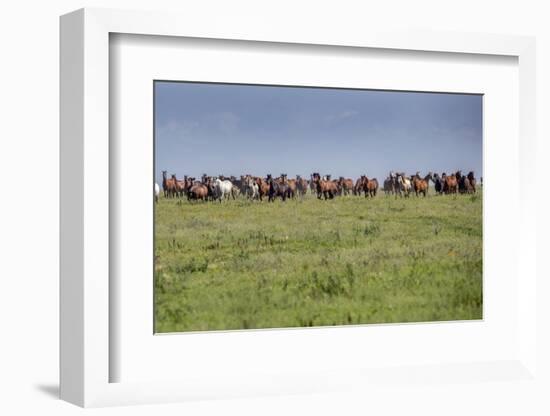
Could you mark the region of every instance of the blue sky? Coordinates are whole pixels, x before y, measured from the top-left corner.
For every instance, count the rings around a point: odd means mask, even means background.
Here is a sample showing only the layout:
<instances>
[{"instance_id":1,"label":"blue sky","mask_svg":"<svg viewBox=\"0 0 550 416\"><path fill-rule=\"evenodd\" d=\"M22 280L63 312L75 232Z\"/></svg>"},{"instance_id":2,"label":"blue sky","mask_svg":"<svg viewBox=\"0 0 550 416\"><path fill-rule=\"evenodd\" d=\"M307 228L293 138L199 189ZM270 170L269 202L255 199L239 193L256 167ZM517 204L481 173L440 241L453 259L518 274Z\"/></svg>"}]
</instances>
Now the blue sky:
<instances>
[{"instance_id":1,"label":"blue sky","mask_svg":"<svg viewBox=\"0 0 550 416\"><path fill-rule=\"evenodd\" d=\"M178 178L186 174L198 177L203 173L211 175L237 175L249 173L256 176L287 174L291 177L300 174L308 177L311 172L356 178L362 174L383 179L391 169L408 173L448 172L460 169L465 172L473 170L479 179L482 171L482 96L477 95L286 87L170 82L157 82L155 86L155 178L160 183L162 170L177 174Z\"/></svg>"}]
</instances>

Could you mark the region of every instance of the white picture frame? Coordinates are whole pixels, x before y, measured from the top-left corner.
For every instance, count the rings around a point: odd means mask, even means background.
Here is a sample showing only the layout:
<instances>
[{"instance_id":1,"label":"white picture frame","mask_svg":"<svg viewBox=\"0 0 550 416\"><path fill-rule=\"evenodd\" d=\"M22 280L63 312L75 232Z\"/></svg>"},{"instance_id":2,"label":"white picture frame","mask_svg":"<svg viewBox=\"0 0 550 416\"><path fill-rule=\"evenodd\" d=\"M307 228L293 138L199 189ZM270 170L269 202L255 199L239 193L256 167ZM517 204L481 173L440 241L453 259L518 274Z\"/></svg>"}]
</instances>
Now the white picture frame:
<instances>
[{"instance_id":1,"label":"white picture frame","mask_svg":"<svg viewBox=\"0 0 550 416\"><path fill-rule=\"evenodd\" d=\"M221 20L205 27L191 17L170 14L99 9L83 9L64 16L61 20L61 285L60 393L62 399L86 407L191 400L201 398L245 397L259 395L313 393L331 391L371 389L375 386L410 382L411 368L354 369L334 368L324 378L314 373L292 373L287 370L264 377L241 377L227 372L208 376L178 377L178 381L112 382L111 366L119 358L110 347L110 312L111 305L109 276L111 268L109 231L111 224L109 201L111 161L109 157L109 97L110 89L109 66L109 36L114 33L312 45L330 45L334 47L375 48L459 54L503 55L517 58L519 70L519 171L522 176L535 164L535 40L528 37L455 33L387 32L363 30L359 33L333 33L293 30L264 22L237 25ZM415 367L415 375L429 384L435 380L450 382L454 379L478 385L485 379L522 383L526 380L537 383L536 340L536 322L535 215L532 183L523 180L517 199L519 206L518 239L521 243L517 263L521 276L517 294L517 353L507 359L459 364L450 362ZM336 336L325 331L325 337Z\"/></svg>"}]
</instances>

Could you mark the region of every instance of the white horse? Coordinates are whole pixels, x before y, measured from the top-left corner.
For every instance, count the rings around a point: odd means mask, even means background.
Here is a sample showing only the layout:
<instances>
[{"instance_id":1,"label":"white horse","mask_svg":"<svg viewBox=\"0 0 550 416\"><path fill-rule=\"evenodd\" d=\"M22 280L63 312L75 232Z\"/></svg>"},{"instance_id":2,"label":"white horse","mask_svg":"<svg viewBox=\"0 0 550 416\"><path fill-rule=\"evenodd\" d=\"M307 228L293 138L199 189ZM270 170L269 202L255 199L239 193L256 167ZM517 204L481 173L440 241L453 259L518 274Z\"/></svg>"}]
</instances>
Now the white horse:
<instances>
[{"instance_id":1,"label":"white horse","mask_svg":"<svg viewBox=\"0 0 550 416\"><path fill-rule=\"evenodd\" d=\"M159 185L156 182L154 185L154 192L155 200L157 203L159 199L160 189Z\"/></svg>"},{"instance_id":2,"label":"white horse","mask_svg":"<svg viewBox=\"0 0 550 416\"><path fill-rule=\"evenodd\" d=\"M397 173L397 178L400 190L400 195L402 191L403 194L404 192L405 197L408 197L412 188L412 185L410 179L406 177L403 173L399 173L398 175Z\"/></svg>"},{"instance_id":3,"label":"white horse","mask_svg":"<svg viewBox=\"0 0 550 416\"><path fill-rule=\"evenodd\" d=\"M218 178L217 177L214 181L214 186L216 191L216 195L220 202L224 199L229 198L230 195L232 195L232 191L233 185L229 180L223 180L223 181Z\"/></svg>"},{"instance_id":4,"label":"white horse","mask_svg":"<svg viewBox=\"0 0 550 416\"><path fill-rule=\"evenodd\" d=\"M259 199L259 189L258 185L251 176L246 179L246 193L249 198L253 200L258 199Z\"/></svg>"}]
</instances>

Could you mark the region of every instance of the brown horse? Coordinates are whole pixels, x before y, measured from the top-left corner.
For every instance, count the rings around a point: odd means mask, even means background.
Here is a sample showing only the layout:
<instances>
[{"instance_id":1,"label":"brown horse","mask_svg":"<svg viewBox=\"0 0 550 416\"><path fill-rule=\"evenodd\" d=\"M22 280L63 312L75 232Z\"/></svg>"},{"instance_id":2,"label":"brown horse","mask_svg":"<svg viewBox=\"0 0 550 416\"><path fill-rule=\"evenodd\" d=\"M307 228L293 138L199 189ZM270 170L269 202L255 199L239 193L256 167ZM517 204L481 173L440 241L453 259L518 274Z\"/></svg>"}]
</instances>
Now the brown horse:
<instances>
[{"instance_id":1,"label":"brown horse","mask_svg":"<svg viewBox=\"0 0 550 416\"><path fill-rule=\"evenodd\" d=\"M308 187L308 183L306 179L301 178L301 176L297 174L296 179L296 183L297 191L298 195L303 196L305 196L307 192Z\"/></svg>"},{"instance_id":2,"label":"brown horse","mask_svg":"<svg viewBox=\"0 0 550 416\"><path fill-rule=\"evenodd\" d=\"M291 178L291 179L286 180L286 173L285 175L285 179L287 182L288 188L287 193L289 197L294 198L297 193L297 183L296 179Z\"/></svg>"},{"instance_id":3,"label":"brown horse","mask_svg":"<svg viewBox=\"0 0 550 416\"><path fill-rule=\"evenodd\" d=\"M365 177L363 174L361 177L357 179L354 187L353 190L354 195L358 195L360 196L364 188L364 183Z\"/></svg>"},{"instance_id":4,"label":"brown horse","mask_svg":"<svg viewBox=\"0 0 550 416\"><path fill-rule=\"evenodd\" d=\"M173 196L179 196L179 197L183 196L185 188L185 184L184 180L179 180L177 179L175 174L172 175L172 179L174 182L174 191L175 195Z\"/></svg>"},{"instance_id":5,"label":"brown horse","mask_svg":"<svg viewBox=\"0 0 550 416\"><path fill-rule=\"evenodd\" d=\"M172 197L175 195L176 191L176 186L175 182L173 178L176 176L172 175L172 178L168 179L167 176L167 171L162 171L163 181L162 183L164 196L167 197Z\"/></svg>"},{"instance_id":6,"label":"brown horse","mask_svg":"<svg viewBox=\"0 0 550 416\"><path fill-rule=\"evenodd\" d=\"M344 195L349 195L351 191L352 193L353 191L353 180L348 178L340 177L338 183L339 181L339 186L341 190Z\"/></svg>"},{"instance_id":7,"label":"brown horse","mask_svg":"<svg viewBox=\"0 0 550 416\"><path fill-rule=\"evenodd\" d=\"M258 186L258 189L260 201L263 201L263 197L269 195L269 189L270 187L266 179L264 179L260 177L253 177L254 180Z\"/></svg>"},{"instance_id":8,"label":"brown horse","mask_svg":"<svg viewBox=\"0 0 550 416\"><path fill-rule=\"evenodd\" d=\"M433 181L432 173L430 172L422 179L419 174L419 172L417 172L412 179L413 187L417 197L421 192L425 198L426 196L428 191L429 185L429 181L432 180Z\"/></svg>"},{"instance_id":9,"label":"brown horse","mask_svg":"<svg viewBox=\"0 0 550 416\"><path fill-rule=\"evenodd\" d=\"M319 173L314 173L312 176L316 187L318 199L321 199L322 196L324 196L325 200L334 198L338 191L337 186L335 182L331 181L330 175L326 175L325 179L321 179Z\"/></svg>"},{"instance_id":10,"label":"brown horse","mask_svg":"<svg viewBox=\"0 0 550 416\"><path fill-rule=\"evenodd\" d=\"M208 197L209 193L209 189L206 185L201 183L199 183L192 185L192 186L189 190L187 195L189 200L199 200L206 201Z\"/></svg>"},{"instance_id":11,"label":"brown horse","mask_svg":"<svg viewBox=\"0 0 550 416\"><path fill-rule=\"evenodd\" d=\"M376 178L370 179L365 175L364 177L363 184L363 189L365 193L365 198L368 196L375 197L379 186L378 182Z\"/></svg>"},{"instance_id":12,"label":"brown horse","mask_svg":"<svg viewBox=\"0 0 550 416\"><path fill-rule=\"evenodd\" d=\"M445 176L445 180L444 189L446 194L452 193L456 194L458 191L458 183L455 174L450 174L452 175Z\"/></svg>"}]
</instances>

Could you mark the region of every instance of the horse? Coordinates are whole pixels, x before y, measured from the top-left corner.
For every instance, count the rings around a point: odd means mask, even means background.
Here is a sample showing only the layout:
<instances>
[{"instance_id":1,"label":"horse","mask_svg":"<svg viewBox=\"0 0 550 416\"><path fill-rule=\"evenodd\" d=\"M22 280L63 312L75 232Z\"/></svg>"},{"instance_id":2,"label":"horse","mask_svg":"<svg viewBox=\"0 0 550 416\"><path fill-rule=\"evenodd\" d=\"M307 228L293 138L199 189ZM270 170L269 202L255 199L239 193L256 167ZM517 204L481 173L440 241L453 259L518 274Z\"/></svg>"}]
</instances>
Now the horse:
<instances>
[{"instance_id":1,"label":"horse","mask_svg":"<svg viewBox=\"0 0 550 416\"><path fill-rule=\"evenodd\" d=\"M316 193L317 188L314 179L313 174L311 174L310 177L309 185L311 194L312 194Z\"/></svg>"},{"instance_id":2,"label":"horse","mask_svg":"<svg viewBox=\"0 0 550 416\"><path fill-rule=\"evenodd\" d=\"M232 194L237 195L238 195L242 192L243 188L242 176L241 175L241 179L237 179L234 175L229 176L229 180L232 184L233 185Z\"/></svg>"},{"instance_id":3,"label":"horse","mask_svg":"<svg viewBox=\"0 0 550 416\"><path fill-rule=\"evenodd\" d=\"M447 194L452 193L456 194L458 191L458 186L457 179L455 174L450 174L452 175L445 176L445 180L444 191Z\"/></svg>"},{"instance_id":4,"label":"horse","mask_svg":"<svg viewBox=\"0 0 550 416\"><path fill-rule=\"evenodd\" d=\"M396 176L396 182L398 186L399 191L399 195L402 196L409 197L412 187L410 179L406 177L404 173L397 173Z\"/></svg>"},{"instance_id":5,"label":"horse","mask_svg":"<svg viewBox=\"0 0 550 416\"><path fill-rule=\"evenodd\" d=\"M442 184L442 193L446 194L447 192L448 194L447 181L447 176L445 172L443 172L441 176Z\"/></svg>"},{"instance_id":6,"label":"horse","mask_svg":"<svg viewBox=\"0 0 550 416\"><path fill-rule=\"evenodd\" d=\"M260 198L259 189L259 187L256 181L249 175L248 174L244 180L245 186L245 193L248 198L253 200L258 199Z\"/></svg>"},{"instance_id":7,"label":"horse","mask_svg":"<svg viewBox=\"0 0 550 416\"><path fill-rule=\"evenodd\" d=\"M434 188L436 193L438 194L442 194L443 192L443 188L444 182L442 178L436 172L435 174L434 172L432 181L434 182Z\"/></svg>"},{"instance_id":8,"label":"horse","mask_svg":"<svg viewBox=\"0 0 550 416\"><path fill-rule=\"evenodd\" d=\"M184 177L184 193L188 195L188 194L190 190L194 184L195 178L191 177L188 177L186 174ZM205 182L207 181L202 181Z\"/></svg>"},{"instance_id":9,"label":"horse","mask_svg":"<svg viewBox=\"0 0 550 416\"><path fill-rule=\"evenodd\" d=\"M364 177L363 184L363 189L365 193L365 198L368 196L372 197L376 196L379 185L377 180L376 178L370 179L365 175Z\"/></svg>"},{"instance_id":10,"label":"horse","mask_svg":"<svg viewBox=\"0 0 550 416\"><path fill-rule=\"evenodd\" d=\"M306 179L302 179L300 175L297 175L296 177L296 181L297 193L302 197L306 195L308 187L308 183Z\"/></svg>"},{"instance_id":11,"label":"horse","mask_svg":"<svg viewBox=\"0 0 550 416\"><path fill-rule=\"evenodd\" d=\"M417 172L414 176L412 181L414 190L417 197L419 196L419 193L422 193L425 198L426 196L428 191L429 185L429 181L432 180L433 181L432 173L430 172L422 179L419 174L419 172Z\"/></svg>"},{"instance_id":12,"label":"horse","mask_svg":"<svg viewBox=\"0 0 550 416\"><path fill-rule=\"evenodd\" d=\"M339 195L338 196L342 195L342 186L339 181L340 180L334 179L332 179L331 182L336 186L336 190L335 195ZM326 175L329 176L330 178L330 175Z\"/></svg>"},{"instance_id":13,"label":"horse","mask_svg":"<svg viewBox=\"0 0 550 416\"><path fill-rule=\"evenodd\" d=\"M175 173L174 175L173 173L172 178L174 185L174 196L183 196L185 188L185 184L183 180L179 180L177 179Z\"/></svg>"},{"instance_id":14,"label":"horse","mask_svg":"<svg viewBox=\"0 0 550 416\"><path fill-rule=\"evenodd\" d=\"M467 185L464 180L465 177L462 174L460 170L459 170L457 171L456 171L455 175L457 183L458 191L460 193L466 193L467 191Z\"/></svg>"},{"instance_id":15,"label":"horse","mask_svg":"<svg viewBox=\"0 0 550 416\"><path fill-rule=\"evenodd\" d=\"M174 178L167 179L167 171L162 171L163 181L162 183L164 196L166 197L170 197L174 196L175 192L175 183L173 179Z\"/></svg>"},{"instance_id":16,"label":"horse","mask_svg":"<svg viewBox=\"0 0 550 416\"><path fill-rule=\"evenodd\" d=\"M389 176L385 179L383 185L384 193L387 195L391 195L395 193L395 187L394 176L393 172L390 172Z\"/></svg>"},{"instance_id":17,"label":"horse","mask_svg":"<svg viewBox=\"0 0 550 416\"><path fill-rule=\"evenodd\" d=\"M476 193L476 180L474 176L474 172L472 171L470 171L467 176L467 177L469 180L471 188L473 193Z\"/></svg>"},{"instance_id":18,"label":"horse","mask_svg":"<svg viewBox=\"0 0 550 416\"><path fill-rule=\"evenodd\" d=\"M213 182L217 194L217 198L220 202L221 203L223 199L228 199L230 195L234 198L235 198L232 192L233 186L233 184L228 180L222 180L218 178L216 178Z\"/></svg>"},{"instance_id":19,"label":"horse","mask_svg":"<svg viewBox=\"0 0 550 416\"><path fill-rule=\"evenodd\" d=\"M363 181L364 183L365 177L363 174L361 177L356 180L353 190L353 194L356 195L361 196L361 192L364 188Z\"/></svg>"},{"instance_id":20,"label":"horse","mask_svg":"<svg viewBox=\"0 0 550 416\"><path fill-rule=\"evenodd\" d=\"M297 192L297 184L296 179L286 179L287 175L285 174L284 173L284 178L288 185L288 188L287 193L289 198L294 198ZM283 176L282 174L281 177Z\"/></svg>"},{"instance_id":21,"label":"horse","mask_svg":"<svg viewBox=\"0 0 550 416\"><path fill-rule=\"evenodd\" d=\"M158 183L155 182L154 185L154 190L155 202L159 203L158 202L159 200L160 188L158 184Z\"/></svg>"},{"instance_id":22,"label":"horse","mask_svg":"<svg viewBox=\"0 0 550 416\"><path fill-rule=\"evenodd\" d=\"M247 194L247 190L248 188L247 183L247 179L251 176L248 174L246 175L241 175L240 178L239 183L240 183L239 187L242 194L245 195Z\"/></svg>"},{"instance_id":23,"label":"horse","mask_svg":"<svg viewBox=\"0 0 550 416\"><path fill-rule=\"evenodd\" d=\"M241 193L241 191L240 187L239 187L234 184L233 185L231 189L231 195L234 201Z\"/></svg>"},{"instance_id":24,"label":"horse","mask_svg":"<svg viewBox=\"0 0 550 416\"><path fill-rule=\"evenodd\" d=\"M473 172L468 172L470 173L466 176L462 175L460 171L459 170L456 174L458 183L458 188L460 193L465 193L469 194L474 192L475 183L473 187L470 180L470 177L474 179L474 183L475 182L475 178L473 178Z\"/></svg>"},{"instance_id":25,"label":"horse","mask_svg":"<svg viewBox=\"0 0 550 416\"><path fill-rule=\"evenodd\" d=\"M209 189L206 185L199 182L200 183L193 184L190 189L189 189L187 194L188 200L198 200L207 201L209 193Z\"/></svg>"},{"instance_id":26,"label":"horse","mask_svg":"<svg viewBox=\"0 0 550 416\"><path fill-rule=\"evenodd\" d=\"M351 191L352 193L353 191L353 180L348 178L340 177L338 181L340 190L345 195L349 195Z\"/></svg>"},{"instance_id":27,"label":"horse","mask_svg":"<svg viewBox=\"0 0 550 416\"><path fill-rule=\"evenodd\" d=\"M313 179L316 186L317 194L319 200L323 195L326 201L328 198L333 199L337 192L337 187L335 183L329 179L331 175L327 175L322 180L318 172L313 174Z\"/></svg>"},{"instance_id":28,"label":"horse","mask_svg":"<svg viewBox=\"0 0 550 416\"><path fill-rule=\"evenodd\" d=\"M281 175L281 178L273 179L272 175L268 173L267 178L267 182L269 185L268 202L273 202L277 197L281 197L282 201L286 201L288 194L288 184L286 181L286 175Z\"/></svg>"},{"instance_id":29,"label":"horse","mask_svg":"<svg viewBox=\"0 0 550 416\"><path fill-rule=\"evenodd\" d=\"M269 189L270 187L268 183L267 184L267 179L264 180L264 179L260 177L255 177L257 178L254 178L258 186L259 195L260 201L262 201L264 196L268 196L269 194Z\"/></svg>"}]
</instances>

